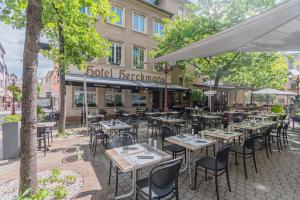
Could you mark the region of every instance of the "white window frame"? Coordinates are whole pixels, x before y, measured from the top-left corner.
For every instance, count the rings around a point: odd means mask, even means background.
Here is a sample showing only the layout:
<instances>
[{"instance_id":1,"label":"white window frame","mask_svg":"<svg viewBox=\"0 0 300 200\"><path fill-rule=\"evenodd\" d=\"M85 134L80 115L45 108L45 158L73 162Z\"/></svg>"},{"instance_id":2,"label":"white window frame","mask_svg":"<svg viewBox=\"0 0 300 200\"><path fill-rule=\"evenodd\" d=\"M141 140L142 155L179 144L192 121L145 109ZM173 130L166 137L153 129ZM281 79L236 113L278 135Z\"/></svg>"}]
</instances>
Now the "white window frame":
<instances>
[{"instance_id":1,"label":"white window frame","mask_svg":"<svg viewBox=\"0 0 300 200\"><path fill-rule=\"evenodd\" d=\"M161 20L154 18L153 21L153 34L161 37L162 36L164 35L164 25ZM163 27L162 34L156 33L155 32L155 23L161 24Z\"/></svg>"},{"instance_id":2,"label":"white window frame","mask_svg":"<svg viewBox=\"0 0 300 200\"><path fill-rule=\"evenodd\" d=\"M113 5L112 3L111 8L116 7L114 8L118 8L122 10L122 17L121 22L122 20L122 25L117 24L116 22L114 23L113 24L109 18L108 17L107 21L109 24L125 28L126 15L125 8L125 7L120 5L114 4Z\"/></svg>"},{"instance_id":3,"label":"white window frame","mask_svg":"<svg viewBox=\"0 0 300 200\"><path fill-rule=\"evenodd\" d=\"M147 57L147 49L144 47L137 45L132 45L132 50L131 54L132 62L132 67L136 69L146 69ZM135 66L134 65L134 55L133 57L134 48L143 49L144 51L144 63L143 68L138 68Z\"/></svg>"},{"instance_id":4,"label":"white window frame","mask_svg":"<svg viewBox=\"0 0 300 200\"><path fill-rule=\"evenodd\" d=\"M147 16L141 13L134 11L132 13L132 30L136 32L147 34L148 19ZM140 28L140 24L139 22L139 27L138 29L140 30L135 30L134 25L134 16L137 15L140 17L140 16L144 17L145 21L144 22L144 31L141 31ZM139 19L140 21L140 18Z\"/></svg>"},{"instance_id":5,"label":"white window frame","mask_svg":"<svg viewBox=\"0 0 300 200\"><path fill-rule=\"evenodd\" d=\"M117 66L125 66L123 65L124 61L123 58L124 60L124 52L123 54L124 50L124 46L122 42L116 41L108 41L112 44L117 44L121 46L121 60L119 65L118 64L114 64L110 63L109 58L108 56L107 61L107 63L111 65ZM115 56L114 60L116 60L116 54L114 54L114 58ZM116 49L117 48L114 48L114 52Z\"/></svg>"}]
</instances>

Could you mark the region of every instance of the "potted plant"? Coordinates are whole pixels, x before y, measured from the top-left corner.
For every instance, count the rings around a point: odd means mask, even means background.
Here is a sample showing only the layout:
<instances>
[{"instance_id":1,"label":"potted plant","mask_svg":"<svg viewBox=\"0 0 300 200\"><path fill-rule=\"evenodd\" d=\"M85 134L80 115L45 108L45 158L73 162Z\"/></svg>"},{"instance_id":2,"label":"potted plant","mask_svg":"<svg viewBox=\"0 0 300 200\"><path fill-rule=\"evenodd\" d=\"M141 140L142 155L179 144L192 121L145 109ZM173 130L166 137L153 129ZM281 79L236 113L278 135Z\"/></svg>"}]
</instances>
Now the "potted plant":
<instances>
[{"instance_id":1,"label":"potted plant","mask_svg":"<svg viewBox=\"0 0 300 200\"><path fill-rule=\"evenodd\" d=\"M3 118L4 122L3 124L2 122L2 159L13 159L18 157L19 155L20 142L20 138L21 116L19 115L9 115Z\"/></svg>"}]
</instances>

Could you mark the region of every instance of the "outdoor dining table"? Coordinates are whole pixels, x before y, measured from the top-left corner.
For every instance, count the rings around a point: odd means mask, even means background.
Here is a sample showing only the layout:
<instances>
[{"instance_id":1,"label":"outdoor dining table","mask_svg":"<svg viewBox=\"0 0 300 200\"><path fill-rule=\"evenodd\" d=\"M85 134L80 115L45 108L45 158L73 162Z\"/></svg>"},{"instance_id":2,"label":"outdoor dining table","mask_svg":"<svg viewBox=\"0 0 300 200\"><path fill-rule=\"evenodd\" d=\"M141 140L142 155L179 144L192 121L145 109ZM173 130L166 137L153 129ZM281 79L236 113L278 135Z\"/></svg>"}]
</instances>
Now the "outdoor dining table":
<instances>
[{"instance_id":1,"label":"outdoor dining table","mask_svg":"<svg viewBox=\"0 0 300 200\"><path fill-rule=\"evenodd\" d=\"M113 120L109 121L100 121L99 124L103 129L105 131L109 131L111 136L113 131L117 131L129 129L133 128L134 127L130 125L118 120Z\"/></svg>"},{"instance_id":2,"label":"outdoor dining table","mask_svg":"<svg viewBox=\"0 0 300 200\"><path fill-rule=\"evenodd\" d=\"M262 115L250 115L246 117L252 119L266 120L270 118L270 117Z\"/></svg>"},{"instance_id":3,"label":"outdoor dining table","mask_svg":"<svg viewBox=\"0 0 300 200\"><path fill-rule=\"evenodd\" d=\"M135 197L136 187L137 171L144 168L148 167L153 166L163 161L171 160L173 156L161 150L152 148L148 148L148 144L138 144L131 145L126 147L122 147L110 149L105 151L105 153L108 157L123 173L132 172L132 188L130 192L126 194L119 196L115 197L115 199L121 199L128 198L132 196Z\"/></svg>"},{"instance_id":4,"label":"outdoor dining table","mask_svg":"<svg viewBox=\"0 0 300 200\"><path fill-rule=\"evenodd\" d=\"M56 124L56 122L38 122L37 126L40 127L53 128Z\"/></svg>"},{"instance_id":5,"label":"outdoor dining table","mask_svg":"<svg viewBox=\"0 0 300 200\"><path fill-rule=\"evenodd\" d=\"M105 116L101 114L96 114L94 115L88 115L88 119L102 118L106 117Z\"/></svg>"},{"instance_id":6,"label":"outdoor dining table","mask_svg":"<svg viewBox=\"0 0 300 200\"><path fill-rule=\"evenodd\" d=\"M257 123L248 122L236 123L229 125L232 127L237 129L241 129L246 131L246 130L251 132L252 133L257 133L259 130L269 127L273 126L277 123L273 121L262 121L260 122L255 122Z\"/></svg>"},{"instance_id":7,"label":"outdoor dining table","mask_svg":"<svg viewBox=\"0 0 300 200\"><path fill-rule=\"evenodd\" d=\"M207 136L212 137L218 140L218 141L222 141L226 140L227 141L232 140L236 138L244 135L243 133L235 131L224 130L218 129L215 129L211 130L204 130L199 132L199 134L203 135L203 137Z\"/></svg>"},{"instance_id":8,"label":"outdoor dining table","mask_svg":"<svg viewBox=\"0 0 300 200\"><path fill-rule=\"evenodd\" d=\"M195 163L194 152L202 149L207 146L216 145L217 145L217 141L209 139L207 139L199 138L199 137L187 134L185 134L181 135L173 136L165 138L165 140L169 142L183 147L186 148L187 152L187 160L185 166L180 172L182 172L188 169L189 177L189 182L191 187L193 186L192 183L192 174L191 169L192 167L191 156L193 153L193 166L195 166Z\"/></svg>"}]
</instances>

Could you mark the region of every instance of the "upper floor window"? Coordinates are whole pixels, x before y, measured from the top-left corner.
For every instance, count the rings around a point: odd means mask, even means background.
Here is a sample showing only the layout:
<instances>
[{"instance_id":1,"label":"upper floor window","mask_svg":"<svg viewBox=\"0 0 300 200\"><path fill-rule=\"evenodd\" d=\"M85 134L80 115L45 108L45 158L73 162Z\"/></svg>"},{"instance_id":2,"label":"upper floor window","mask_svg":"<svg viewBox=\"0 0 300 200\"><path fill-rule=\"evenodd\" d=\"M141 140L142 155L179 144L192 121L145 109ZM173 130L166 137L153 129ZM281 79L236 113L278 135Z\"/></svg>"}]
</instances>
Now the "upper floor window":
<instances>
[{"instance_id":1,"label":"upper floor window","mask_svg":"<svg viewBox=\"0 0 300 200\"><path fill-rule=\"evenodd\" d=\"M158 35L159 36L163 36L164 32L164 26L160 21L156 20L154 20L154 34Z\"/></svg>"},{"instance_id":2,"label":"upper floor window","mask_svg":"<svg viewBox=\"0 0 300 200\"><path fill-rule=\"evenodd\" d=\"M109 63L115 65L119 65L119 66L121 65L122 55L122 44L114 42L112 42L111 45L111 55L109 57Z\"/></svg>"},{"instance_id":3,"label":"upper floor window","mask_svg":"<svg viewBox=\"0 0 300 200\"><path fill-rule=\"evenodd\" d=\"M139 32L146 33L146 18L145 16L134 13L133 16L133 30Z\"/></svg>"},{"instance_id":4,"label":"upper floor window","mask_svg":"<svg viewBox=\"0 0 300 200\"><path fill-rule=\"evenodd\" d=\"M115 25L124 27L125 25L125 15L124 8L117 6L113 5L112 7L111 5L111 11L115 13L116 16L117 14L118 18L113 20L111 19L107 20L110 21L108 22Z\"/></svg>"},{"instance_id":5,"label":"upper floor window","mask_svg":"<svg viewBox=\"0 0 300 200\"><path fill-rule=\"evenodd\" d=\"M145 49L138 47L134 46L133 49L133 66L136 68L140 69L144 69L145 57Z\"/></svg>"},{"instance_id":6,"label":"upper floor window","mask_svg":"<svg viewBox=\"0 0 300 200\"><path fill-rule=\"evenodd\" d=\"M178 6L178 14L180 17L184 17L185 9L184 5L180 4Z\"/></svg>"}]
</instances>

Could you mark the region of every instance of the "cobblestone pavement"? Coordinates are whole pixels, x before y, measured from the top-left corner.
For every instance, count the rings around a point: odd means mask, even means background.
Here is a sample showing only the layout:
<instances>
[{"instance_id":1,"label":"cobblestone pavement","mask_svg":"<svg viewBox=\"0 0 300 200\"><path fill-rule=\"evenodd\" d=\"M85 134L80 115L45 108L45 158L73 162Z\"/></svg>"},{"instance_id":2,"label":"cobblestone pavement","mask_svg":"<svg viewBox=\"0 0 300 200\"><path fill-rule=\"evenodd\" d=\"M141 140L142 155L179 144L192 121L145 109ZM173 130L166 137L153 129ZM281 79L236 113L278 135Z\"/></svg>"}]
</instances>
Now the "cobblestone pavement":
<instances>
[{"instance_id":1,"label":"cobblestone pavement","mask_svg":"<svg viewBox=\"0 0 300 200\"><path fill-rule=\"evenodd\" d=\"M249 200L260 199L300 199L300 127L296 127L295 131L289 130L289 146L280 153L276 149L276 144L273 145L273 153L268 160L264 149L256 152L258 171L256 174L253 163L251 158L247 160L248 179L246 180L244 176L243 166L240 159L239 165L234 165L234 157L230 155L229 173L232 192L228 191L227 183L225 174L219 177L219 189L220 199L245 199ZM92 158L88 144L89 137L83 133L65 138L56 138L52 144L49 151L44 158L42 151L38 155L38 171L48 170L54 167L59 167L63 169L72 169L82 174L84 178L84 184L81 192L75 199L113 200L115 188L115 177L113 172L112 183L108 187L108 178L109 162L105 155L102 145L99 146L96 156ZM212 199L216 199L215 184L214 179L209 178L207 182L204 179L204 173L199 170L196 190L190 189L189 185L188 172L183 172L179 178L179 190L180 200ZM0 161L0 182L18 177L19 173L19 160L11 160L9 161ZM119 189L118 194L123 194L131 190L131 181L130 174L123 174L119 176ZM142 124L139 131L140 135L140 141L147 142L146 129L145 124ZM149 168L142 171L141 176L145 177L148 176ZM202 156L201 152L197 152L196 157L198 158Z\"/></svg>"}]
</instances>

